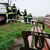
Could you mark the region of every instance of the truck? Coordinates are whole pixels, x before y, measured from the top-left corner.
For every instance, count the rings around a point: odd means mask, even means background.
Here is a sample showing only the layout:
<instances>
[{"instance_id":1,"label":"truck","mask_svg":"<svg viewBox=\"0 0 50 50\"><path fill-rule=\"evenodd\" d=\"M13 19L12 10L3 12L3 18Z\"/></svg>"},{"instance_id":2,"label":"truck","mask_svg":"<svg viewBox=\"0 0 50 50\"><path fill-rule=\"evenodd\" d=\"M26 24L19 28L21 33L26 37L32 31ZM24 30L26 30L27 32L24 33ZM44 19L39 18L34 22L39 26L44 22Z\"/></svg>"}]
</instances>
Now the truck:
<instances>
[{"instance_id":1,"label":"truck","mask_svg":"<svg viewBox=\"0 0 50 50\"><path fill-rule=\"evenodd\" d=\"M6 23L6 15L7 9L6 8L8 4L9 3L0 3L0 23Z\"/></svg>"},{"instance_id":2,"label":"truck","mask_svg":"<svg viewBox=\"0 0 50 50\"><path fill-rule=\"evenodd\" d=\"M8 16L7 11L8 6L9 8L9 0L0 0L0 24L5 23L7 23Z\"/></svg>"}]
</instances>

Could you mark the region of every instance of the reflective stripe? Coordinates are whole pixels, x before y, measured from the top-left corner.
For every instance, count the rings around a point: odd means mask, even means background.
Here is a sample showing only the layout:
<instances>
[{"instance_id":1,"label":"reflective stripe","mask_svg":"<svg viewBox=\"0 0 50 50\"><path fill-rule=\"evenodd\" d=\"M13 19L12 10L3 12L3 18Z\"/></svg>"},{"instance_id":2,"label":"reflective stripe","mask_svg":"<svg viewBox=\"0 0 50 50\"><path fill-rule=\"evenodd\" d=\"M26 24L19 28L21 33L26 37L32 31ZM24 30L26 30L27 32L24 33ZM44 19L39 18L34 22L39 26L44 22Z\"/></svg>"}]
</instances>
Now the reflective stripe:
<instances>
[{"instance_id":1,"label":"reflective stripe","mask_svg":"<svg viewBox=\"0 0 50 50\"><path fill-rule=\"evenodd\" d=\"M8 13L6 14L16 14L12 12Z\"/></svg>"},{"instance_id":2,"label":"reflective stripe","mask_svg":"<svg viewBox=\"0 0 50 50\"><path fill-rule=\"evenodd\" d=\"M17 8L12 8L15 9Z\"/></svg>"},{"instance_id":3,"label":"reflective stripe","mask_svg":"<svg viewBox=\"0 0 50 50\"><path fill-rule=\"evenodd\" d=\"M10 7L7 8L10 10L12 10L12 8Z\"/></svg>"}]
</instances>

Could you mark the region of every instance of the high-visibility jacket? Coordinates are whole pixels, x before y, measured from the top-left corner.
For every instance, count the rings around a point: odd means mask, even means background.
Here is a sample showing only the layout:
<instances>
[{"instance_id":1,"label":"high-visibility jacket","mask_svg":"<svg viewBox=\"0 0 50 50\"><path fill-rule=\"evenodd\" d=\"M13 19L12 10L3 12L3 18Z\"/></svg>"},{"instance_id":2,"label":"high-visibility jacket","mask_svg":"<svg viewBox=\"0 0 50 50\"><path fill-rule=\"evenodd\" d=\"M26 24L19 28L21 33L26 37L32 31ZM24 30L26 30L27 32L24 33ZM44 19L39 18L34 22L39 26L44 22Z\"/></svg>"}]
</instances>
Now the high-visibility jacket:
<instances>
[{"instance_id":1,"label":"high-visibility jacket","mask_svg":"<svg viewBox=\"0 0 50 50\"><path fill-rule=\"evenodd\" d=\"M8 7L7 15L8 14L14 14L12 11L12 7Z\"/></svg>"},{"instance_id":2,"label":"high-visibility jacket","mask_svg":"<svg viewBox=\"0 0 50 50\"><path fill-rule=\"evenodd\" d=\"M12 11L13 13L17 13L17 8L14 6L12 6Z\"/></svg>"},{"instance_id":3,"label":"high-visibility jacket","mask_svg":"<svg viewBox=\"0 0 50 50\"><path fill-rule=\"evenodd\" d=\"M10 7L8 7L7 12L7 13L12 12L12 8Z\"/></svg>"}]
</instances>

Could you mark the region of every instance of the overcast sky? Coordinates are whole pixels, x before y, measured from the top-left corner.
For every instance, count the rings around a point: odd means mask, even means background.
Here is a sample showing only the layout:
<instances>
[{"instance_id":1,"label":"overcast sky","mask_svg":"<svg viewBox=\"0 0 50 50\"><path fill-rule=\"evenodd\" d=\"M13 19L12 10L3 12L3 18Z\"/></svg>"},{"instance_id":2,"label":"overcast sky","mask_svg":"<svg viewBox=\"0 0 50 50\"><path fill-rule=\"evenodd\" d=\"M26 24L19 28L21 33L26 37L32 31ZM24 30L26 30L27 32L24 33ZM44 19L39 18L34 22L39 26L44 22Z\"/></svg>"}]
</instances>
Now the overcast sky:
<instances>
[{"instance_id":1,"label":"overcast sky","mask_svg":"<svg viewBox=\"0 0 50 50\"><path fill-rule=\"evenodd\" d=\"M17 8L20 8L21 11L24 11L24 8L25 10L26 8L28 13L32 13L34 17L35 16L45 16L46 14L50 14L50 0L12 0L12 3L15 3ZM7 0L3 0L5 1Z\"/></svg>"}]
</instances>

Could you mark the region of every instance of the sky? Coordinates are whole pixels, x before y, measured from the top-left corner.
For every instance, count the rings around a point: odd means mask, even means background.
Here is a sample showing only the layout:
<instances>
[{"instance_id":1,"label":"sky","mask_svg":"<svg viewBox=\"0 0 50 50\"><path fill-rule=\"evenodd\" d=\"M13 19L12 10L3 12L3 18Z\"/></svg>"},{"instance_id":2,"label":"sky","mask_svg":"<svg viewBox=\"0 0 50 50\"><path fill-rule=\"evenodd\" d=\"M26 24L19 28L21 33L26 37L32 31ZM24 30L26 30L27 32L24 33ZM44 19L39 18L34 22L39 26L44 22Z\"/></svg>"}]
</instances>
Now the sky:
<instances>
[{"instance_id":1,"label":"sky","mask_svg":"<svg viewBox=\"0 0 50 50\"><path fill-rule=\"evenodd\" d=\"M27 11L27 13L32 13L33 16L45 16L46 14L50 14L50 0L10 0L11 2L11 6L14 2L16 4L17 10L19 7L20 11L24 11L25 8ZM6 0L3 1L5 2Z\"/></svg>"}]
</instances>

